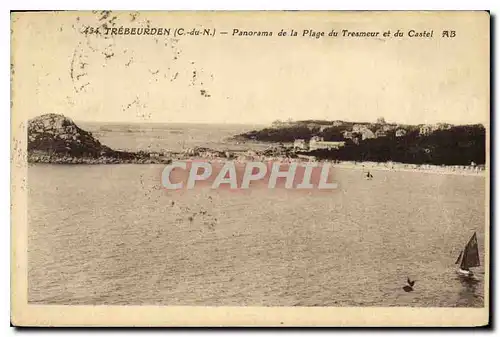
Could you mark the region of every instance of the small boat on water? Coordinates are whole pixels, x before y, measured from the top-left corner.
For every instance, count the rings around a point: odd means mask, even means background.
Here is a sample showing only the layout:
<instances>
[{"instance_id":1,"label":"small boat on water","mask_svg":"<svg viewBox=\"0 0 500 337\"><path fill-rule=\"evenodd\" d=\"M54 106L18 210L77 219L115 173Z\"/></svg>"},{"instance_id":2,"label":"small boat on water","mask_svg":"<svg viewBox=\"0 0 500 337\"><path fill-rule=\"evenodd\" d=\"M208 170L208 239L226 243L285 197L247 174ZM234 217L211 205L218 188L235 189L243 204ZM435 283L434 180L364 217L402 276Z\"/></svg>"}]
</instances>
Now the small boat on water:
<instances>
[{"instance_id":1,"label":"small boat on water","mask_svg":"<svg viewBox=\"0 0 500 337\"><path fill-rule=\"evenodd\" d=\"M456 264L461 264L457 272L460 276L471 277L475 274L469 269L475 267L480 267L480 262L478 245L476 233L475 231L474 233L465 247L460 253L455 263Z\"/></svg>"},{"instance_id":2,"label":"small boat on water","mask_svg":"<svg viewBox=\"0 0 500 337\"><path fill-rule=\"evenodd\" d=\"M370 172L369 170L366 174L366 179L372 179L373 177L373 176Z\"/></svg>"}]
</instances>

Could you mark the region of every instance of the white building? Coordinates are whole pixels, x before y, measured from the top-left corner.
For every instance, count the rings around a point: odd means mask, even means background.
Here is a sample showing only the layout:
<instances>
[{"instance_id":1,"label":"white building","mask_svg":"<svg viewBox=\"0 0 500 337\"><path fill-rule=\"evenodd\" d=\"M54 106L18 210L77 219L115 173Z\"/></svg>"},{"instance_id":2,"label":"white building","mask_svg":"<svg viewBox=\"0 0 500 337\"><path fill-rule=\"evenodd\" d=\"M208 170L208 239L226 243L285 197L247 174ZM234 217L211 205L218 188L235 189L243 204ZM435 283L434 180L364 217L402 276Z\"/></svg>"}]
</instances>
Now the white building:
<instances>
[{"instance_id":1,"label":"white building","mask_svg":"<svg viewBox=\"0 0 500 337\"><path fill-rule=\"evenodd\" d=\"M296 139L294 142L293 148L296 149L304 150L308 150L309 148L309 142L307 142L303 139Z\"/></svg>"},{"instance_id":2,"label":"white building","mask_svg":"<svg viewBox=\"0 0 500 337\"><path fill-rule=\"evenodd\" d=\"M317 137L312 137L309 143L309 149L311 150L324 149L339 149L339 148L344 146L345 145L345 141L324 141L323 138Z\"/></svg>"},{"instance_id":3,"label":"white building","mask_svg":"<svg viewBox=\"0 0 500 337\"><path fill-rule=\"evenodd\" d=\"M337 149L345 145L345 141L324 141L322 137L314 136L308 141L301 139L295 139L293 149L306 150L329 149Z\"/></svg>"}]
</instances>

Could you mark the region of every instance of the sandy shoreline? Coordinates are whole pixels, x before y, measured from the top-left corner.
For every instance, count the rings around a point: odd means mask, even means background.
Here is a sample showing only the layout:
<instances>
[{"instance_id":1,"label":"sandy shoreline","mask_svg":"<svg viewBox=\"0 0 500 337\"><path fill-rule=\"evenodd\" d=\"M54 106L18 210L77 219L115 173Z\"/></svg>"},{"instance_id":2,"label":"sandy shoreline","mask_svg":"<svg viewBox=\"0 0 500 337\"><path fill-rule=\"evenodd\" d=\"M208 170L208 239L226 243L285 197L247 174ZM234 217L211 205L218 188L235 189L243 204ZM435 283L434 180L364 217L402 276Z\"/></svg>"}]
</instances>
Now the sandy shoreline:
<instances>
[{"instance_id":1,"label":"sandy shoreline","mask_svg":"<svg viewBox=\"0 0 500 337\"><path fill-rule=\"evenodd\" d=\"M317 160L312 157L304 156L300 156L297 158L291 158L283 156L268 156L245 152L208 152L195 155L184 153L169 153L162 156L152 156L148 158L139 158L127 160L123 159L104 157L94 158L62 156L36 155L28 154L28 164L38 163L62 165L105 165L128 164L162 164L166 165L173 161L204 161L220 163L231 161L242 164L250 162L258 162L303 163L310 162L325 163L329 163L334 167L344 169L353 169L365 171L373 170L376 171L394 171L417 172L440 174L462 175L473 176L486 176L486 171L484 165L476 166L443 166L423 164L410 164L390 162L361 162L343 161Z\"/></svg>"},{"instance_id":2,"label":"sandy shoreline","mask_svg":"<svg viewBox=\"0 0 500 337\"><path fill-rule=\"evenodd\" d=\"M29 121L27 163L35 163L69 165L105 165L128 164L158 164L167 165L173 161L180 161L201 160L205 161L264 162L279 162L284 163L299 162L328 162L334 167L349 169L404 171L462 175L485 175L485 165L477 166L471 162L469 166L446 166L419 164L408 164L392 162L364 162L342 161L334 159L336 155L325 156L331 159L319 159L315 155L325 157L313 151L298 148L291 144L266 144L248 141L235 143L243 148L237 150L231 147L233 142L228 139L219 148L211 148L200 146L184 148L178 152L170 150L151 151L150 149L113 149L103 144L90 133L80 128L71 120L62 115L54 114L45 114ZM424 158L422 162L428 160Z\"/></svg>"},{"instance_id":3,"label":"sandy shoreline","mask_svg":"<svg viewBox=\"0 0 500 337\"><path fill-rule=\"evenodd\" d=\"M295 158L273 157L255 156L257 157L247 156L240 156L233 159L223 158L209 158L201 156L193 156L191 157L179 157L171 160L187 161L191 160L215 162L222 164L228 161L233 161L242 164L259 161L264 162L296 163L304 163L312 161L319 163L330 163L332 167L344 169L353 169L365 171L373 170L374 171L394 171L415 172L435 174L459 175L468 176L486 176L486 171L484 166L461 166L457 165L453 166L443 166L424 164L412 164L389 162L361 162L343 161L317 160L312 160L309 158Z\"/></svg>"},{"instance_id":4,"label":"sandy shoreline","mask_svg":"<svg viewBox=\"0 0 500 337\"><path fill-rule=\"evenodd\" d=\"M342 162L340 163L335 163L334 167L349 169L369 170L392 171L419 172L423 173L456 175L479 176L486 176L486 170L480 167L466 166L446 166L424 165L397 163L383 163L363 162L359 163L347 162Z\"/></svg>"}]
</instances>

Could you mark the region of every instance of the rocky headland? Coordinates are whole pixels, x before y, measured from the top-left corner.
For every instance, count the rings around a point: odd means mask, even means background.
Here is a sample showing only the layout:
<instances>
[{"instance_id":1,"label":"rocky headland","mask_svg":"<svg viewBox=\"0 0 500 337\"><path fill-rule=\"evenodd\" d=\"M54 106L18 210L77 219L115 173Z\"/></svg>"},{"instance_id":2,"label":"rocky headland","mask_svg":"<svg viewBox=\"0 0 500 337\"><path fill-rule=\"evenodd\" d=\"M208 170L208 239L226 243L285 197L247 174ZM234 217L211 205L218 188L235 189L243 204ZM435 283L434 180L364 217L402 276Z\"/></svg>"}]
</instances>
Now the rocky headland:
<instances>
[{"instance_id":1,"label":"rocky headland","mask_svg":"<svg viewBox=\"0 0 500 337\"><path fill-rule=\"evenodd\" d=\"M131 163L145 164L162 163L168 163L172 160L158 153L118 151L102 144L90 133L78 127L71 119L59 114L45 114L29 120L27 136L28 138L28 162L33 163L83 164L108 164Z\"/></svg>"},{"instance_id":2,"label":"rocky headland","mask_svg":"<svg viewBox=\"0 0 500 337\"><path fill-rule=\"evenodd\" d=\"M59 114L45 114L29 120L28 127L28 163L76 164L121 164L125 163L142 164L167 164L174 160L191 160L195 159L214 160L234 160L238 161L259 160L285 160L299 157L292 148L280 146L272 146L262 151L242 151L218 150L202 147L188 148L180 152L165 151L161 152L150 152L142 151L134 152L114 150L103 144L89 132L80 128L71 119Z\"/></svg>"},{"instance_id":3,"label":"rocky headland","mask_svg":"<svg viewBox=\"0 0 500 337\"><path fill-rule=\"evenodd\" d=\"M261 161L275 161L284 163L317 161L322 162L326 161L338 168L386 170L420 171L447 174L482 175L485 170L484 164L464 165L435 165L427 163L407 163L388 160L381 162L368 160L342 159L331 155L339 151L328 149L312 151L282 144L272 143L267 149L261 150L246 149L241 151L227 150L219 150L202 147L189 148L179 152L166 151L162 152L150 152L142 151L134 152L114 150L103 144L89 132L78 127L71 119L59 114L47 114L35 118L29 121L28 132L28 163L72 164L167 164L175 160L206 160L212 162L222 162L230 160L236 162Z\"/></svg>"}]
</instances>

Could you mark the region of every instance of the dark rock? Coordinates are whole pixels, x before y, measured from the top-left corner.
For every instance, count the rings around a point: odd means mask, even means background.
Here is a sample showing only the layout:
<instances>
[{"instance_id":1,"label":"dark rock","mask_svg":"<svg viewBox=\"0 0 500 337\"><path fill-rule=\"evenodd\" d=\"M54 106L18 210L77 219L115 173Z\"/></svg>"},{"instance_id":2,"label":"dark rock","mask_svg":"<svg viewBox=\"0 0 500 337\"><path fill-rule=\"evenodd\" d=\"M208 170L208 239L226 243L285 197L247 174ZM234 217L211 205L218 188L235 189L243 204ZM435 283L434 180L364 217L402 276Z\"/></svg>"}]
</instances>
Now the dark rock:
<instances>
[{"instance_id":1,"label":"dark rock","mask_svg":"<svg viewBox=\"0 0 500 337\"><path fill-rule=\"evenodd\" d=\"M103 164L132 163L169 163L171 159L155 155L153 156L149 153L140 151L139 153L114 150L100 143L91 133L80 128L70 119L60 114L45 114L29 120L28 125L28 162L72 164Z\"/></svg>"}]
</instances>

